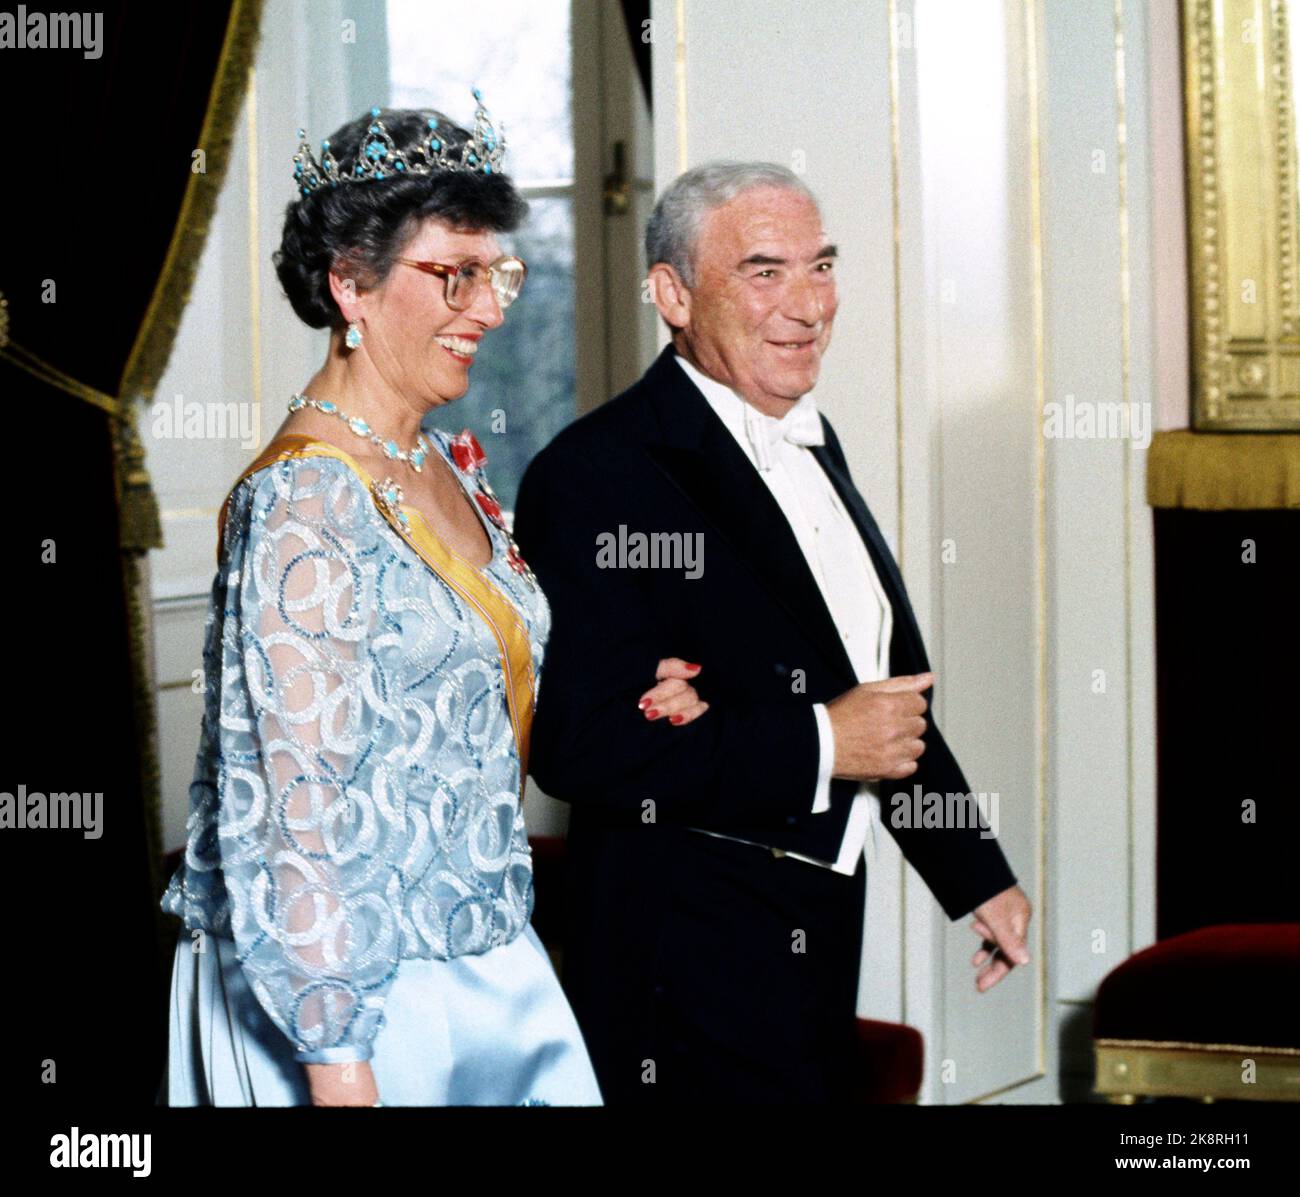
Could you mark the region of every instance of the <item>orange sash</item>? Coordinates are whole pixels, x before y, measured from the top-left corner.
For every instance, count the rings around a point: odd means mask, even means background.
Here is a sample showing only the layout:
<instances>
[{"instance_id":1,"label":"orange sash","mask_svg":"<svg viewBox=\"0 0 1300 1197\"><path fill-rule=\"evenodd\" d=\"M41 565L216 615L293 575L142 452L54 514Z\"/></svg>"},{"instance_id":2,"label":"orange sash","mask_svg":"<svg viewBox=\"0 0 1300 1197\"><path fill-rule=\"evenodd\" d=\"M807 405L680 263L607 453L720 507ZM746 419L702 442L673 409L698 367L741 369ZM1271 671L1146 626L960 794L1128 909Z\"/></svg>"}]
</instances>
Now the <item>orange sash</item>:
<instances>
[{"instance_id":1,"label":"orange sash","mask_svg":"<svg viewBox=\"0 0 1300 1197\"><path fill-rule=\"evenodd\" d=\"M391 508L377 500L377 484L352 457L332 445L300 435L286 435L271 442L251 465L239 476L222 506L218 521L218 561L220 557L229 502L235 488L250 476L269 465L293 457L327 456L341 461L359 477L383 518L438 577L460 596L486 621L497 642L511 721L520 762L520 795L522 800L534 706L534 682L530 639L515 606L482 570L456 554L437 538L419 510L407 504L401 505L410 522L405 527Z\"/></svg>"}]
</instances>

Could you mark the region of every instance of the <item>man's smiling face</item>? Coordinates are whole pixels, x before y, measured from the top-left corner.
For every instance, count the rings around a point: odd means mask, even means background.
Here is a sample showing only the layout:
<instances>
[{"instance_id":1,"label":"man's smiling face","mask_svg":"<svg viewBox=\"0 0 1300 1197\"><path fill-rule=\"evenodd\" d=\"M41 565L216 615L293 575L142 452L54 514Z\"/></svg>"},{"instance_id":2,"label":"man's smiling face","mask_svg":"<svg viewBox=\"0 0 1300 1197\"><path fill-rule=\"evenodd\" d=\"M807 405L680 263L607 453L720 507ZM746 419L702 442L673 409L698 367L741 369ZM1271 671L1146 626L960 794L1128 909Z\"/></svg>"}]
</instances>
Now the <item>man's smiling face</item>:
<instances>
[{"instance_id":1,"label":"man's smiling face","mask_svg":"<svg viewBox=\"0 0 1300 1197\"><path fill-rule=\"evenodd\" d=\"M837 302L834 262L837 251L827 238L816 203L796 190L767 185L751 188L703 215L695 242L694 285L687 290L685 324L679 323L678 346L706 373L729 386L765 413L780 417L817 382L822 354L829 344Z\"/></svg>"}]
</instances>

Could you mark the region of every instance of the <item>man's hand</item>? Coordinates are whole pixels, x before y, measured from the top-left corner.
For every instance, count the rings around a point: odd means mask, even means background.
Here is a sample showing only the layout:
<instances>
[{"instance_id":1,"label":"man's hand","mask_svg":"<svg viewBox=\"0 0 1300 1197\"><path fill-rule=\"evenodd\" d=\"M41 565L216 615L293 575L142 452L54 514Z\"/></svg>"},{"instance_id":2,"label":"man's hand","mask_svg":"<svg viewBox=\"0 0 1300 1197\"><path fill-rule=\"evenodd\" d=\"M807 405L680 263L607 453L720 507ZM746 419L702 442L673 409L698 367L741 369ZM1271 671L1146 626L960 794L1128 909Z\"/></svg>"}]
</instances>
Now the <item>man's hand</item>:
<instances>
[{"instance_id":1,"label":"man's hand","mask_svg":"<svg viewBox=\"0 0 1300 1197\"><path fill-rule=\"evenodd\" d=\"M906 675L858 685L826 705L831 722L835 754L833 776L858 780L902 779L917 771L917 759L926 749L922 740L927 724L923 716L928 704L920 694L933 683L933 673Z\"/></svg>"},{"instance_id":2,"label":"man's hand","mask_svg":"<svg viewBox=\"0 0 1300 1197\"><path fill-rule=\"evenodd\" d=\"M978 969L987 962L992 962L975 978L978 992L986 991L1001 980L1014 966L1028 963L1031 957L1025 945L1032 908L1027 898L1018 886L1012 886L975 908L972 929L985 940L982 948L972 957L972 965Z\"/></svg>"}]
</instances>

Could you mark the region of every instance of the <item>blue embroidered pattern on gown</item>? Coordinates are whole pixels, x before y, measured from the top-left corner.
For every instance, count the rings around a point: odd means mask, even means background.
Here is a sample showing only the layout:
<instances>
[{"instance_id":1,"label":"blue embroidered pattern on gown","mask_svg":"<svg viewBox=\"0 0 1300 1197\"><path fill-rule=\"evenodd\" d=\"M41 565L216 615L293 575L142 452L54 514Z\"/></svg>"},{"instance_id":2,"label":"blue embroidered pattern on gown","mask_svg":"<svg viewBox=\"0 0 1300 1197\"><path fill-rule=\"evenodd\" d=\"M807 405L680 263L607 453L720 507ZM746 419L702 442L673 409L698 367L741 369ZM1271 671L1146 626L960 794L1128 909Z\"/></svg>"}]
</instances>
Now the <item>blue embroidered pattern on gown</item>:
<instances>
[{"instance_id":1,"label":"blue embroidered pattern on gown","mask_svg":"<svg viewBox=\"0 0 1300 1197\"><path fill-rule=\"evenodd\" d=\"M541 970L517 983L534 986L528 1001L560 1004L542 1020L577 1082L575 1102L600 1102L581 1036L530 921L533 902L531 859L520 798L520 764L497 641L488 624L384 519L361 478L343 460L305 455L264 466L234 488L205 631L205 705L190 802L185 860L171 880L161 905L183 921L172 988L207 982L229 997L212 963L193 977L191 942L195 930L230 941L248 991L285 1038L283 1047L297 1063L369 1060L386 1020L385 1002L405 961L450 962L400 990L414 1002L429 1002L455 983L457 961L481 969L509 955L514 973L491 982L509 986L520 968ZM494 554L484 573L511 602L529 636L534 679L540 677L550 615L544 596L508 565L506 535L484 518ZM469 493L472 486L455 463L446 433L431 438ZM521 939L511 954L494 952ZM509 1026L483 1033L514 1035Z\"/></svg>"}]
</instances>

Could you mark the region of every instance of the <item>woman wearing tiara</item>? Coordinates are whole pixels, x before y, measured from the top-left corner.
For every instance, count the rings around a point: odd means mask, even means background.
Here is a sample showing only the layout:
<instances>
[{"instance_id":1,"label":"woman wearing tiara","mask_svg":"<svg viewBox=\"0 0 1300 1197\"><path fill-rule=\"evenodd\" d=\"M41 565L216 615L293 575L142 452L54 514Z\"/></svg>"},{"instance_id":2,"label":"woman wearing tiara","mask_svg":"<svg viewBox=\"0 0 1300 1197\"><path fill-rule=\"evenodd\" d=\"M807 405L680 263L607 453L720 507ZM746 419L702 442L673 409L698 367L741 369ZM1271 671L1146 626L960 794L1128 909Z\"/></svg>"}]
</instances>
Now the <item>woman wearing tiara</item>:
<instances>
[{"instance_id":1,"label":"woman wearing tiara","mask_svg":"<svg viewBox=\"0 0 1300 1197\"><path fill-rule=\"evenodd\" d=\"M500 168L504 145L479 101L473 135L434 111L376 110L335 132L317 161L304 140L294 160L299 195L287 210L276 270L296 313L310 326L331 328L328 355L273 440L233 487L222 512L219 557L205 639L205 713L190 800L187 852L162 901L182 922L173 968L166 1098L169 1105L599 1104L602 1098L578 1027L532 924L532 871L521 801L533 704L549 626L548 604L509 536L473 435L420 434L427 412L462 395L483 334L499 325L526 277L523 262L501 254L495 235L516 229L527 207ZM697 669L666 659L642 704L682 724L705 710L688 681Z\"/></svg>"}]
</instances>

